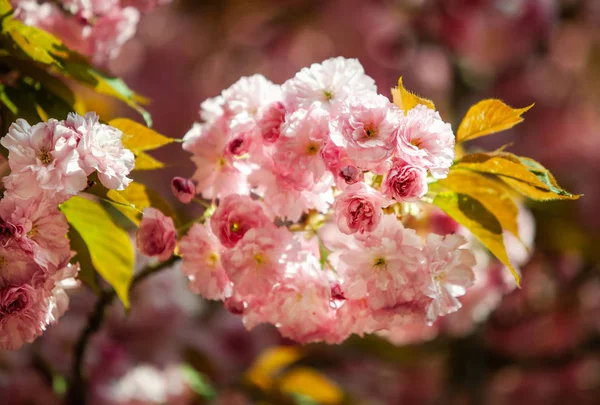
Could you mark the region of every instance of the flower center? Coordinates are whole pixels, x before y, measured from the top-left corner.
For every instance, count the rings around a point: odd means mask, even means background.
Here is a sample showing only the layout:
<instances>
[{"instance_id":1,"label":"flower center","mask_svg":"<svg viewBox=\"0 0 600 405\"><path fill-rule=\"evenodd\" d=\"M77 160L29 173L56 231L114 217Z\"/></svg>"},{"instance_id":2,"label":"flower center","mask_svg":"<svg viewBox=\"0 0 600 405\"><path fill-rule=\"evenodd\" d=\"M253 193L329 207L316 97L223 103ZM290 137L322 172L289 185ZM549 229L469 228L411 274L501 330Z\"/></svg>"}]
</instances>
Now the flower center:
<instances>
[{"instance_id":1,"label":"flower center","mask_svg":"<svg viewBox=\"0 0 600 405\"><path fill-rule=\"evenodd\" d=\"M219 260L219 255L215 252L211 252L207 258L207 264L211 267L215 267Z\"/></svg>"},{"instance_id":2,"label":"flower center","mask_svg":"<svg viewBox=\"0 0 600 405\"><path fill-rule=\"evenodd\" d=\"M377 136L377 131L376 129L372 127L369 127L365 129L366 136L370 139L373 138Z\"/></svg>"},{"instance_id":3,"label":"flower center","mask_svg":"<svg viewBox=\"0 0 600 405\"><path fill-rule=\"evenodd\" d=\"M387 262L385 258L383 257L376 257L374 261L374 268L377 270L385 270L387 267Z\"/></svg>"},{"instance_id":4,"label":"flower center","mask_svg":"<svg viewBox=\"0 0 600 405\"><path fill-rule=\"evenodd\" d=\"M329 90L324 90L323 93L326 101L329 101L333 99L334 97L333 92Z\"/></svg>"},{"instance_id":5,"label":"flower center","mask_svg":"<svg viewBox=\"0 0 600 405\"><path fill-rule=\"evenodd\" d=\"M258 253L254 255L254 259L257 265L262 265L264 262L265 264L265 258L263 254L262 253Z\"/></svg>"},{"instance_id":6,"label":"flower center","mask_svg":"<svg viewBox=\"0 0 600 405\"><path fill-rule=\"evenodd\" d=\"M417 138L411 140L410 144L418 149L421 149L422 143L421 139Z\"/></svg>"},{"instance_id":7,"label":"flower center","mask_svg":"<svg viewBox=\"0 0 600 405\"><path fill-rule=\"evenodd\" d=\"M225 158L223 157L221 157L217 162L218 167L219 169L223 168L226 164L227 163Z\"/></svg>"},{"instance_id":8,"label":"flower center","mask_svg":"<svg viewBox=\"0 0 600 405\"><path fill-rule=\"evenodd\" d=\"M42 148L39 153L38 157L42 164L46 165L50 164L53 160L52 154L46 149L44 148Z\"/></svg>"},{"instance_id":9,"label":"flower center","mask_svg":"<svg viewBox=\"0 0 600 405\"><path fill-rule=\"evenodd\" d=\"M319 145L313 142L311 142L307 147L307 149L306 150L308 155L314 155L318 153L320 148L319 149Z\"/></svg>"},{"instance_id":10,"label":"flower center","mask_svg":"<svg viewBox=\"0 0 600 405\"><path fill-rule=\"evenodd\" d=\"M240 225L236 222L235 222L231 224L230 229L231 232L236 232L240 230Z\"/></svg>"},{"instance_id":11,"label":"flower center","mask_svg":"<svg viewBox=\"0 0 600 405\"><path fill-rule=\"evenodd\" d=\"M4 256L0 256L0 268L2 268L6 265L8 261L7 260Z\"/></svg>"}]
</instances>

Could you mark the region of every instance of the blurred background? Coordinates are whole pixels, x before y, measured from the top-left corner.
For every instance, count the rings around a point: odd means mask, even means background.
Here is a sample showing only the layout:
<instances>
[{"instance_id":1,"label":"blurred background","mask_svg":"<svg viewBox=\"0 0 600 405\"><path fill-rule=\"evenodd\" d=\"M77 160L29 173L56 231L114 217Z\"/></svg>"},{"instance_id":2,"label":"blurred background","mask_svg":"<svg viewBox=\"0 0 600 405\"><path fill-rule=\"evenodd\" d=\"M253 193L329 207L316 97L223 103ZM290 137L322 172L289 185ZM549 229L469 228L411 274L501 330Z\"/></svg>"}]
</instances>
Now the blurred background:
<instances>
[{"instance_id":1,"label":"blurred background","mask_svg":"<svg viewBox=\"0 0 600 405\"><path fill-rule=\"evenodd\" d=\"M551 170L564 188L585 196L578 201L529 206L536 219L536 247L524 272L523 288L514 290L506 285L507 270L489 262L484 283L466 300L462 315L428 331L407 331L402 336L353 338L341 346L309 345L299 349L281 338L274 328L264 326L247 333L239 318L189 292L179 269L172 269L143 282L135 292L129 317L116 305L102 331L94 339L86 362L95 404L284 404L596 404L600 404L600 91L600 0L178 0L143 17L136 35L107 68L153 102L149 106L157 131L180 139L197 120L200 102L216 95L243 76L259 73L280 84L305 66L334 56L357 57L385 95L402 75L406 87L434 101L444 119L456 127L469 106L482 98L500 98L516 108L535 103L522 123L509 132L487 138L470 146L490 149L511 142L510 151L532 157ZM0 353L0 397L3 404L61 404L73 346L94 304L94 294L82 288L73 293L71 310L28 349L15 353ZM170 195L168 184L173 175L190 176L194 168L178 145L171 145L156 155L169 165L157 181L155 173L138 178L143 182L164 183L163 195ZM135 114L126 108L89 93L87 105L105 118ZM286 395L304 390L306 395Z\"/></svg>"}]
</instances>

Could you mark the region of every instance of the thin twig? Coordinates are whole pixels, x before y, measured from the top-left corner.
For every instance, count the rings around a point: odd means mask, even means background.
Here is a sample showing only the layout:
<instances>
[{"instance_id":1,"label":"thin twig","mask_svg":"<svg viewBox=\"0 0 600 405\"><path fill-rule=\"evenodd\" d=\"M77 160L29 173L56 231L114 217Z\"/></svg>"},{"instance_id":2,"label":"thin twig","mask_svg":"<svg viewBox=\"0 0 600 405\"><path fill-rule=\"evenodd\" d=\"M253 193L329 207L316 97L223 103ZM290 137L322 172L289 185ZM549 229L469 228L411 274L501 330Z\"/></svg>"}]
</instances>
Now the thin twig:
<instances>
[{"instance_id":1,"label":"thin twig","mask_svg":"<svg viewBox=\"0 0 600 405\"><path fill-rule=\"evenodd\" d=\"M115 290L111 288L101 292L95 306L88 319L87 325L81 334L75 346L74 353L73 368L73 377L69 388L69 392L67 398L67 403L75 405L82 405L86 403L87 383L83 371L83 366L87 348L91 337L101 328L104 320L106 309L112 302L116 295ZM130 291L138 284L149 276L170 267L180 259L178 256L173 255L167 260L155 266L147 266L135 275L130 286Z\"/></svg>"}]
</instances>

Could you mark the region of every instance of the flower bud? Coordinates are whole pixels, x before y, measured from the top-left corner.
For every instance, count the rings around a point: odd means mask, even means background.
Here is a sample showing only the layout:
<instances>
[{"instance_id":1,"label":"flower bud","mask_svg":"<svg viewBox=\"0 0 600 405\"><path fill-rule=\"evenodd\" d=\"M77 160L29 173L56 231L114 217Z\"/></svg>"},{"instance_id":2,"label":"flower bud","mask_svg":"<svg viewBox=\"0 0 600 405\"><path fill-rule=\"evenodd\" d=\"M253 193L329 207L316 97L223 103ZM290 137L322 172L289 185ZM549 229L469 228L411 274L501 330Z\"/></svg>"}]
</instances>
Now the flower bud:
<instances>
[{"instance_id":1,"label":"flower bud","mask_svg":"<svg viewBox=\"0 0 600 405\"><path fill-rule=\"evenodd\" d=\"M187 204L191 202L194 197L195 193L195 185L191 180L180 177L176 177L172 179L171 187L172 191L176 198L182 203Z\"/></svg>"},{"instance_id":2,"label":"flower bud","mask_svg":"<svg viewBox=\"0 0 600 405\"><path fill-rule=\"evenodd\" d=\"M166 216L156 209L149 207L144 210L143 217L138 230L136 240L137 247L140 252L147 256L156 256L162 261L166 260L171 256L175 249L177 242L176 230L172 219Z\"/></svg>"}]
</instances>

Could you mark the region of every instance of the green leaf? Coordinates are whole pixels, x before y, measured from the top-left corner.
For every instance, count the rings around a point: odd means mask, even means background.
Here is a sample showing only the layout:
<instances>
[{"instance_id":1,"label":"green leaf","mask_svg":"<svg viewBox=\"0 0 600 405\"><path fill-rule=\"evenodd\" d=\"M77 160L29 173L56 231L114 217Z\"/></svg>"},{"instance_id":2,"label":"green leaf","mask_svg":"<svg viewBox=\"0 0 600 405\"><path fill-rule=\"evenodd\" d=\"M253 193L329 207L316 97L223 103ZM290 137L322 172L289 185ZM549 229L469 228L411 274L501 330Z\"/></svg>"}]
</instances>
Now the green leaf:
<instances>
[{"instance_id":1,"label":"green leaf","mask_svg":"<svg viewBox=\"0 0 600 405\"><path fill-rule=\"evenodd\" d=\"M434 199L433 204L439 207L451 217L459 223L464 226L478 238L482 244L488 248L503 264L507 266L515 278L517 285L520 285L520 270L512 264L506 251L501 224L492 212L487 209L485 205L469 195L450 191L445 191L438 193Z\"/></svg>"},{"instance_id":2,"label":"green leaf","mask_svg":"<svg viewBox=\"0 0 600 405\"><path fill-rule=\"evenodd\" d=\"M41 29L28 26L8 15L2 19L2 42L11 55L19 59L32 61L51 68L56 73L73 79L92 88L99 93L111 96L124 102L137 111L142 115L148 126L152 125L151 115L140 105L148 101L132 91L121 79L113 77L94 68L82 55L70 50L57 38L51 34Z\"/></svg>"},{"instance_id":3,"label":"green leaf","mask_svg":"<svg viewBox=\"0 0 600 405\"><path fill-rule=\"evenodd\" d=\"M114 203L114 207L126 216L138 226L142 217L142 213L145 208L153 207L159 210L164 214L171 217L176 220L175 213L168 203L156 192L152 190L140 183L132 182L126 189L121 191L113 190L109 190L106 195Z\"/></svg>"},{"instance_id":4,"label":"green leaf","mask_svg":"<svg viewBox=\"0 0 600 405\"><path fill-rule=\"evenodd\" d=\"M125 118L117 118L110 121L108 124L120 130L124 133L122 140L124 146L135 154L145 151L152 150L171 143L175 141L175 139L167 137L132 120Z\"/></svg>"},{"instance_id":5,"label":"green leaf","mask_svg":"<svg viewBox=\"0 0 600 405\"><path fill-rule=\"evenodd\" d=\"M529 198L540 201L553 200L574 200L579 198L579 195L574 195L563 189L559 186L551 173L540 164L532 159L520 157L510 153L504 152L492 152L488 153L478 153L467 155L454 164L452 169L464 169L487 174L494 175L520 193Z\"/></svg>"},{"instance_id":6,"label":"green leaf","mask_svg":"<svg viewBox=\"0 0 600 405\"><path fill-rule=\"evenodd\" d=\"M214 399L216 396L216 392L207 377L203 374L199 372L189 365L185 364L181 366L181 369L185 379L190 387L196 394L202 398L210 400Z\"/></svg>"},{"instance_id":7,"label":"green leaf","mask_svg":"<svg viewBox=\"0 0 600 405\"><path fill-rule=\"evenodd\" d=\"M471 107L463 119L457 131L456 139L457 143L463 142L502 131L510 128L523 121L521 115L533 107L533 104L527 107L519 109L514 109L497 99L487 99L479 102Z\"/></svg>"},{"instance_id":8,"label":"green leaf","mask_svg":"<svg viewBox=\"0 0 600 405\"><path fill-rule=\"evenodd\" d=\"M134 261L134 251L127 232L117 226L100 204L82 197L75 196L60 206L61 210L65 215L70 225L75 228L85 242L89 251L92 263L95 269L114 289L126 308L129 308L129 288L133 277Z\"/></svg>"}]
</instances>

